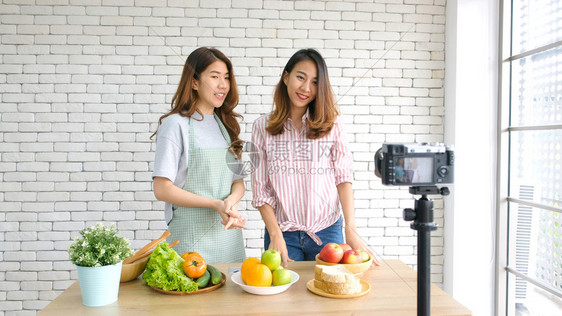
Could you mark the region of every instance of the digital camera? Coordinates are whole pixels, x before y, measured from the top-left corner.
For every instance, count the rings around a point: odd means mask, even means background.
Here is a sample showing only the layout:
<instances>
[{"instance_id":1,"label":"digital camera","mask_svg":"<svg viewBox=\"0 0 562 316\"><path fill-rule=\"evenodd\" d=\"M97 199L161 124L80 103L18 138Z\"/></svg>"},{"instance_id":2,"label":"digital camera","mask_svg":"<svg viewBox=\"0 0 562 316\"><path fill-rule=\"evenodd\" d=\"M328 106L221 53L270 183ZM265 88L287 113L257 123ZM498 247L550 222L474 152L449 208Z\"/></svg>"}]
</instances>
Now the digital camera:
<instances>
[{"instance_id":1,"label":"digital camera","mask_svg":"<svg viewBox=\"0 0 562 316\"><path fill-rule=\"evenodd\" d=\"M454 177L454 152L451 146L447 146L441 143L413 143L397 144L385 143L376 153L374 158L375 162L375 174L382 179L383 185L395 185L424 186L453 183Z\"/></svg>"}]
</instances>

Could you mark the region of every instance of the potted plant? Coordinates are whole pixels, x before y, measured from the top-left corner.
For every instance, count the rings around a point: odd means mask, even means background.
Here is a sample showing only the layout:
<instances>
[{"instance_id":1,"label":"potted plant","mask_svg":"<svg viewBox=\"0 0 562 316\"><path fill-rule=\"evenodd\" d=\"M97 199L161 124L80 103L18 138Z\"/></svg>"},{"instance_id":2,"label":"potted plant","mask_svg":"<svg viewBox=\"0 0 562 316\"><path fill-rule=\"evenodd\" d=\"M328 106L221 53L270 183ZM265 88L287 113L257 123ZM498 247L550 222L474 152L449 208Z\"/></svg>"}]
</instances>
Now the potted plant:
<instances>
[{"instance_id":1,"label":"potted plant","mask_svg":"<svg viewBox=\"0 0 562 316\"><path fill-rule=\"evenodd\" d=\"M117 236L118 231L113 225L106 227L99 223L98 224L81 231L80 234L71 245L69 249L69 253L71 262L76 265L82 296L83 304L87 306L100 306L110 304L117 300L119 287L122 264L123 260L134 253L127 238Z\"/></svg>"}]
</instances>

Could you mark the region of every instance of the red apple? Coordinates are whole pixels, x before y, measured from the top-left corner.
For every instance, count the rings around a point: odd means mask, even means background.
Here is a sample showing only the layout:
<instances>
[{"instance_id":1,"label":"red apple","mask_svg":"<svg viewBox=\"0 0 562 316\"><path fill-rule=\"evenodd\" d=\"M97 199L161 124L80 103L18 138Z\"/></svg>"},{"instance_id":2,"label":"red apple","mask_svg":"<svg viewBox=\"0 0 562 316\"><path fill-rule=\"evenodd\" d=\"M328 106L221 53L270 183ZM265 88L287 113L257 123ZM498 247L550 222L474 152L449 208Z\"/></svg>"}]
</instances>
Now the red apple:
<instances>
[{"instance_id":1,"label":"red apple","mask_svg":"<svg viewBox=\"0 0 562 316\"><path fill-rule=\"evenodd\" d=\"M342 263L347 264L353 264L362 263L363 261L363 259L361 253L356 250L349 250L345 252L343 256Z\"/></svg>"},{"instance_id":2,"label":"red apple","mask_svg":"<svg viewBox=\"0 0 562 316\"><path fill-rule=\"evenodd\" d=\"M335 243L327 243L320 252L319 255L319 259L330 263L337 263L342 259L344 252L342 248L339 244Z\"/></svg>"},{"instance_id":3,"label":"red apple","mask_svg":"<svg viewBox=\"0 0 562 316\"><path fill-rule=\"evenodd\" d=\"M352 247L350 245L343 243L344 244L339 244L342 248L344 252L344 253L349 250L352 250Z\"/></svg>"}]
</instances>

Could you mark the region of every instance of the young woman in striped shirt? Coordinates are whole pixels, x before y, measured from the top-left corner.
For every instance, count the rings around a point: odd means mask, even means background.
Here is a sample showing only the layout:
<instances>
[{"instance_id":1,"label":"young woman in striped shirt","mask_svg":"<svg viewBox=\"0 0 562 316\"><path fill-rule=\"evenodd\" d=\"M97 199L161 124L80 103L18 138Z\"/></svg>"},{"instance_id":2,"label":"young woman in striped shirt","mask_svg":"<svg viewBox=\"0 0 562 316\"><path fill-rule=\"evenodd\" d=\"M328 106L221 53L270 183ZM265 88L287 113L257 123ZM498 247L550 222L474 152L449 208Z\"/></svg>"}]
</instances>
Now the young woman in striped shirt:
<instances>
[{"instance_id":1,"label":"young woman in striped shirt","mask_svg":"<svg viewBox=\"0 0 562 316\"><path fill-rule=\"evenodd\" d=\"M327 66L321 54L312 49L302 49L295 53L287 63L274 93L274 107L272 112L257 119L253 124L252 142L259 154L259 161L254 161L255 171L251 175L253 196L252 205L259 210L266 226L264 241L264 249L274 249L280 251L284 267L291 261L314 260L324 245L331 242L344 243L342 231L342 212L345 223L345 242L355 249L364 249L374 256L356 232L353 193L351 184L353 176L352 159L342 132L342 124L328 77Z\"/></svg>"}]
</instances>

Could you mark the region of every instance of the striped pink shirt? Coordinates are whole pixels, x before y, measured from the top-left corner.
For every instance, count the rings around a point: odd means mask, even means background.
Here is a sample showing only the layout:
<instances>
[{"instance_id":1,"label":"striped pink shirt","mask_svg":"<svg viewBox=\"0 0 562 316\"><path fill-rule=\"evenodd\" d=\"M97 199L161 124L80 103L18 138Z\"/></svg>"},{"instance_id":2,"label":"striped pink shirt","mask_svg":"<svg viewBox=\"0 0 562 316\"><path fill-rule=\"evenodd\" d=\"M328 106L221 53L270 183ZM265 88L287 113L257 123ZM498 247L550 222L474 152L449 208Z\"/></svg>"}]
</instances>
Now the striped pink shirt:
<instances>
[{"instance_id":1,"label":"striped pink shirt","mask_svg":"<svg viewBox=\"0 0 562 316\"><path fill-rule=\"evenodd\" d=\"M343 182L352 182L353 175L352 164L352 158L345 141L340 117L338 116L331 131L321 139L307 139L306 134L307 126L306 119L308 112L303 117L303 128L298 132L291 119L286 120L283 134L273 136L265 130L269 115L262 116L253 123L252 141L259 153L259 160L251 177L253 198L251 206L258 208L265 204L272 206L277 220L282 231L304 231L320 246L322 242L315 233L328 227L335 223L341 216L337 185Z\"/></svg>"}]
</instances>

